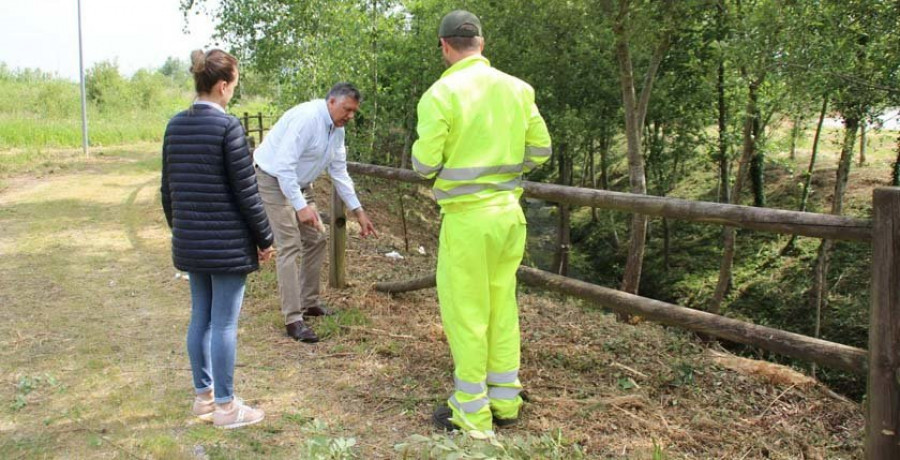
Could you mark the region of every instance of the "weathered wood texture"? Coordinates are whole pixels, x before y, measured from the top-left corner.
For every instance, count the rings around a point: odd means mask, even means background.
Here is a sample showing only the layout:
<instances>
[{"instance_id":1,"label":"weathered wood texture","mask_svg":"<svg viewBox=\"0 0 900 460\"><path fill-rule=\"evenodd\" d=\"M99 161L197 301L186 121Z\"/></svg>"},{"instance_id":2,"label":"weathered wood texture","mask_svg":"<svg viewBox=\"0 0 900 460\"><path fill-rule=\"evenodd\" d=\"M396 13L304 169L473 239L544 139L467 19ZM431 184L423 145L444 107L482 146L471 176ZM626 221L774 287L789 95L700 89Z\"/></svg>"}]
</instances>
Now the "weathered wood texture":
<instances>
[{"instance_id":1,"label":"weathered wood texture","mask_svg":"<svg viewBox=\"0 0 900 460\"><path fill-rule=\"evenodd\" d=\"M330 223L329 254L329 286L333 288L342 288L346 286L345 263L346 235L346 220L343 202L334 187L332 187L331 196L331 206L329 215Z\"/></svg>"},{"instance_id":2,"label":"weathered wood texture","mask_svg":"<svg viewBox=\"0 0 900 460\"><path fill-rule=\"evenodd\" d=\"M642 316L646 319L664 324L676 326L739 343L756 346L776 353L859 374L865 374L867 354L865 350L737 320L656 300L646 298L572 279L529 267L520 266L517 273L518 279L524 283L584 299L598 304L615 312ZM376 283L376 290L395 293L427 288L435 286L435 275L431 274L411 281Z\"/></svg>"},{"instance_id":3,"label":"weathered wood texture","mask_svg":"<svg viewBox=\"0 0 900 460\"><path fill-rule=\"evenodd\" d=\"M399 293L412 291L435 287L436 285L436 277L435 273L432 273L423 277L413 279L404 281L380 282L375 284L375 290L380 292L391 293Z\"/></svg>"},{"instance_id":4,"label":"weathered wood texture","mask_svg":"<svg viewBox=\"0 0 900 460\"><path fill-rule=\"evenodd\" d=\"M831 215L686 200L674 198L650 196L524 181L523 185L526 196L570 205L592 207L684 220L780 233L831 239L866 241L871 240L872 224L868 220ZM412 171L350 162L347 167L351 173L415 183L428 183Z\"/></svg>"},{"instance_id":5,"label":"weathered wood texture","mask_svg":"<svg viewBox=\"0 0 900 460\"><path fill-rule=\"evenodd\" d=\"M869 343L870 359L867 394L866 458L871 459L900 459L900 348L897 343L900 339L900 188L877 188L873 194L873 212L874 216L872 278L872 304L870 310Z\"/></svg>"}]
</instances>

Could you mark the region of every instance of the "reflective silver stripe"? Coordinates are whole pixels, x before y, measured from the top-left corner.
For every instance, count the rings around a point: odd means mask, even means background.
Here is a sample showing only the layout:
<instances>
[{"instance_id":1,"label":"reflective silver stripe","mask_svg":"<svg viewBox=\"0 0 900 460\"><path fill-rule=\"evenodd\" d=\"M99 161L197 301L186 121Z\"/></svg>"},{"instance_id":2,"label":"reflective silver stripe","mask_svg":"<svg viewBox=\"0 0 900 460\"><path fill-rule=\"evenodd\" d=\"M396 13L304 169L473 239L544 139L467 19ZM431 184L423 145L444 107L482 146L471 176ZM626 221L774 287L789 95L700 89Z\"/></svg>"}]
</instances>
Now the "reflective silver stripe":
<instances>
[{"instance_id":1,"label":"reflective silver stripe","mask_svg":"<svg viewBox=\"0 0 900 460\"><path fill-rule=\"evenodd\" d=\"M502 384L514 384L518 379L518 369L510 371L499 373L488 372L487 377L487 382L489 385Z\"/></svg>"},{"instance_id":2,"label":"reflective silver stripe","mask_svg":"<svg viewBox=\"0 0 900 460\"><path fill-rule=\"evenodd\" d=\"M488 391L488 396L490 399L511 400L516 398L520 392L520 388L502 387L491 387Z\"/></svg>"},{"instance_id":3,"label":"reflective silver stripe","mask_svg":"<svg viewBox=\"0 0 900 460\"><path fill-rule=\"evenodd\" d=\"M475 395L483 393L486 389L486 384L483 382L470 382L461 380L454 376L455 385L455 389L462 392Z\"/></svg>"},{"instance_id":4,"label":"reflective silver stripe","mask_svg":"<svg viewBox=\"0 0 900 460\"><path fill-rule=\"evenodd\" d=\"M489 402L487 398L479 398L479 399L463 403L459 403L455 395L450 398L449 403L456 408L456 409L465 413L474 413L486 406Z\"/></svg>"},{"instance_id":5,"label":"reflective silver stripe","mask_svg":"<svg viewBox=\"0 0 900 460\"><path fill-rule=\"evenodd\" d=\"M413 155L412 160L413 167L415 171L423 175L429 175L434 173L440 170L442 166L440 164L432 167L426 165L422 163Z\"/></svg>"},{"instance_id":6,"label":"reflective silver stripe","mask_svg":"<svg viewBox=\"0 0 900 460\"><path fill-rule=\"evenodd\" d=\"M469 180L474 180L488 175L512 173L521 173L523 170L523 164L512 164L510 165L502 165L478 167L450 168L445 167L438 176L442 180L460 181Z\"/></svg>"},{"instance_id":7,"label":"reflective silver stripe","mask_svg":"<svg viewBox=\"0 0 900 460\"><path fill-rule=\"evenodd\" d=\"M525 155L526 158L541 157L546 157L552 155L552 147L548 146L546 147L526 146L526 150Z\"/></svg>"},{"instance_id":8,"label":"reflective silver stripe","mask_svg":"<svg viewBox=\"0 0 900 460\"><path fill-rule=\"evenodd\" d=\"M527 159L524 163L524 169L529 170L529 171L537 167L537 164L535 162L528 160Z\"/></svg>"},{"instance_id":9,"label":"reflective silver stripe","mask_svg":"<svg viewBox=\"0 0 900 460\"><path fill-rule=\"evenodd\" d=\"M517 178L510 181L497 184L490 183L482 184L470 184L457 187L447 191L441 190L435 188L434 190L435 199L439 201L445 199L465 195L473 194L485 190L493 189L494 190L513 190L521 185L521 178Z\"/></svg>"}]
</instances>

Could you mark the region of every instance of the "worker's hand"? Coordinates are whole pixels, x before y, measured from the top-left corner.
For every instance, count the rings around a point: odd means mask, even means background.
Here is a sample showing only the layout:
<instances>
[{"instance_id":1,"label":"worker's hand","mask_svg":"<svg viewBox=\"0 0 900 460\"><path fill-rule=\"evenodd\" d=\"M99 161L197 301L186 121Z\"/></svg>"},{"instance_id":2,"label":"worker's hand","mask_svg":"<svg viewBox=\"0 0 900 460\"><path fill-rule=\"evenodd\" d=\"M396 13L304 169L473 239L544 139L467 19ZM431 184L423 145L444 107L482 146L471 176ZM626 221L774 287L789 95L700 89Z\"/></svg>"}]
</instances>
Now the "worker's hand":
<instances>
[{"instance_id":1,"label":"worker's hand","mask_svg":"<svg viewBox=\"0 0 900 460\"><path fill-rule=\"evenodd\" d=\"M366 214L364 210L360 207L353 211L359 223L360 227L360 236L364 238L369 236L378 237L376 232L373 224Z\"/></svg>"},{"instance_id":2,"label":"worker's hand","mask_svg":"<svg viewBox=\"0 0 900 460\"><path fill-rule=\"evenodd\" d=\"M297 217L300 224L305 225L311 226L318 229L322 225L320 221L318 213L314 206L309 205L296 212Z\"/></svg>"},{"instance_id":3,"label":"worker's hand","mask_svg":"<svg viewBox=\"0 0 900 460\"><path fill-rule=\"evenodd\" d=\"M264 249L258 249L258 258L261 263L266 262L271 259L275 252L274 245Z\"/></svg>"}]
</instances>

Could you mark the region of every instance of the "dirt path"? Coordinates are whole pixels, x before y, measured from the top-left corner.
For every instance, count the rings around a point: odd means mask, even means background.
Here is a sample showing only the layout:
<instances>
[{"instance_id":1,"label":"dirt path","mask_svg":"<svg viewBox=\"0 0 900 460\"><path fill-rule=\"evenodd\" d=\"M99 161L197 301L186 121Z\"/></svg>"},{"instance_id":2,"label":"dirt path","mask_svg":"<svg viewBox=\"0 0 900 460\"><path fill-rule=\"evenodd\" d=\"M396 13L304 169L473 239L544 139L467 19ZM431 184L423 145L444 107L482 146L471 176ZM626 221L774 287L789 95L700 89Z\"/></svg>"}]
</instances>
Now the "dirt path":
<instances>
[{"instance_id":1,"label":"dirt path","mask_svg":"<svg viewBox=\"0 0 900 460\"><path fill-rule=\"evenodd\" d=\"M349 240L350 289L327 292L327 300L342 313L314 323L324 341L316 345L300 345L283 336L272 266L251 276L241 321L236 389L239 395L267 411L267 421L259 426L225 433L190 418L190 372L183 341L188 319L188 285L170 265L167 231L158 204L158 167L152 151L125 154L72 174L7 179L0 203L0 458L66 457L71 458L393 458L400 455L394 447L416 433L429 450L447 439L430 437L429 413L450 391L450 359L441 331L433 289L394 298L374 293L369 286L379 279L398 279L433 269L435 215L431 203L411 204L411 247L425 246L427 256L418 256L414 248L401 263L390 262L382 254L404 244L392 209L392 189L376 182L360 181L360 191L383 235L378 241ZM861 419L857 406L828 398L821 389L760 381L711 363L691 337L648 324L637 327L619 325L610 316L573 302L526 293L521 296L523 335L523 379L534 397L520 426L503 434L510 452L521 446L522 457L572 458L577 442L589 457L652 458L656 450L672 458L818 458L851 458L860 452Z\"/></svg>"}]
</instances>

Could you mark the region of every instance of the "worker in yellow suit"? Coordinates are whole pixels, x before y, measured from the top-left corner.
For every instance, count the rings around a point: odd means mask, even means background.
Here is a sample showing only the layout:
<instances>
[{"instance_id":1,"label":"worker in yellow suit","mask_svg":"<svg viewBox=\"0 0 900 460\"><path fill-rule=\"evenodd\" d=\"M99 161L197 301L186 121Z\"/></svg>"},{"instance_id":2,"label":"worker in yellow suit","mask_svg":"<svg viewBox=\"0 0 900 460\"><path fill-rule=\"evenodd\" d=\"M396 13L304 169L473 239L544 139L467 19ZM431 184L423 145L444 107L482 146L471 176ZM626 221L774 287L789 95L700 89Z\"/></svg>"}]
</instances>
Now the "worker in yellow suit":
<instances>
[{"instance_id":1,"label":"worker in yellow suit","mask_svg":"<svg viewBox=\"0 0 900 460\"><path fill-rule=\"evenodd\" d=\"M433 191L442 213L437 272L437 287L443 324L455 365L455 390L447 403L436 410L432 419L437 426L449 430L459 429L493 435L492 419L501 427L517 422L522 401L519 377L520 337L516 296L516 272L523 256L526 236L525 218L520 205L522 174L548 160L551 154L551 140L545 124L534 102L534 90L526 83L491 67L489 61L481 55L484 45L480 20L470 12L458 10L445 15L439 27L439 42L444 60L449 67L425 93L418 104L418 138L412 150L413 169L422 176L435 179Z\"/></svg>"}]
</instances>

